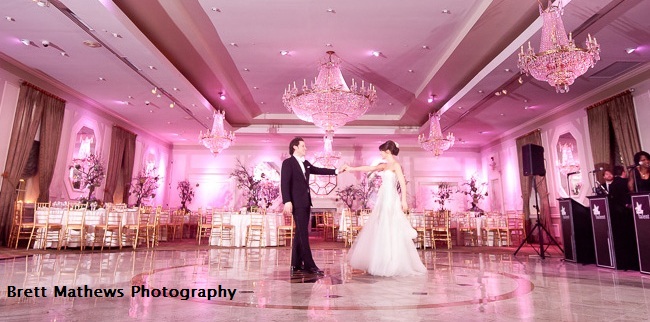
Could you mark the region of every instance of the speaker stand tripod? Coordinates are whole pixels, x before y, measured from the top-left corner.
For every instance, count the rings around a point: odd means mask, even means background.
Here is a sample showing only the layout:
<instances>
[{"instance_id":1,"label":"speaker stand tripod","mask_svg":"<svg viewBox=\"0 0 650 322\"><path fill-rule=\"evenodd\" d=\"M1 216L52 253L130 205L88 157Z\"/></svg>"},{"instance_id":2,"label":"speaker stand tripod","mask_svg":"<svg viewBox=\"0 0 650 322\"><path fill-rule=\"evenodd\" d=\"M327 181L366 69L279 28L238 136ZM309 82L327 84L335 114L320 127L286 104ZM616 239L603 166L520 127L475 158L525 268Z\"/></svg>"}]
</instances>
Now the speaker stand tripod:
<instances>
[{"instance_id":1,"label":"speaker stand tripod","mask_svg":"<svg viewBox=\"0 0 650 322\"><path fill-rule=\"evenodd\" d=\"M535 208L537 213L537 217L535 225L529 230L525 238L516 250L513 255L516 256L519 251L527 241L531 246L542 259L545 259L545 252L547 248L551 246L551 244L544 246L544 237L543 233L545 232L552 243L564 254L564 250L562 248L553 237L549 232L545 226L541 223L540 219L540 215L538 202L537 189L537 184L535 179L533 176L533 185L535 196ZM532 244L532 240L529 243L529 239L532 239L532 233L536 230L537 229L539 241L539 250L535 248Z\"/></svg>"}]
</instances>

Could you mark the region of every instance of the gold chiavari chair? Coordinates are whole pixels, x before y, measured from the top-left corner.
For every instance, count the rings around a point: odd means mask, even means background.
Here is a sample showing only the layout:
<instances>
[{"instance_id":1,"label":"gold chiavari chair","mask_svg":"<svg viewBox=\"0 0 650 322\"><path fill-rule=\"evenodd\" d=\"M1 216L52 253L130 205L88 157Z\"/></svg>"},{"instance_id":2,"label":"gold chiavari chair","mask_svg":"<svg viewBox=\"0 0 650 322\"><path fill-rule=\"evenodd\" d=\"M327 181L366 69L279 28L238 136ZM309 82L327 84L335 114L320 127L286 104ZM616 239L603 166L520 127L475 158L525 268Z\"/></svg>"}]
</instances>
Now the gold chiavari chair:
<instances>
[{"instance_id":1,"label":"gold chiavari chair","mask_svg":"<svg viewBox=\"0 0 650 322\"><path fill-rule=\"evenodd\" d=\"M460 218L458 222L459 228L459 233L463 241L464 245L468 245L475 246L478 244L478 233L476 225L476 218L470 214L466 214L466 215Z\"/></svg>"},{"instance_id":2,"label":"gold chiavari chair","mask_svg":"<svg viewBox=\"0 0 650 322\"><path fill-rule=\"evenodd\" d=\"M499 228L497 217L493 215L488 215L484 220L482 227L481 225L482 235L482 245L489 245L490 236L492 239L492 245L496 246L500 238L500 226Z\"/></svg>"},{"instance_id":3,"label":"gold chiavari chair","mask_svg":"<svg viewBox=\"0 0 650 322\"><path fill-rule=\"evenodd\" d=\"M253 242L258 242L259 247L265 247L264 238L264 225L265 217L262 213L250 212L250 222L247 228L245 243L247 247L252 247Z\"/></svg>"},{"instance_id":4,"label":"gold chiavari chair","mask_svg":"<svg viewBox=\"0 0 650 322\"><path fill-rule=\"evenodd\" d=\"M19 241L20 239L31 241L32 232L34 228L34 221L29 222L25 222L24 217L24 205L22 201L15 202L12 224L9 240L9 247L13 246L17 249ZM26 247L29 248L29 245Z\"/></svg>"},{"instance_id":5,"label":"gold chiavari chair","mask_svg":"<svg viewBox=\"0 0 650 322\"><path fill-rule=\"evenodd\" d=\"M201 216L198 221L197 235L196 237L200 246L201 242L201 239L206 238L208 239L208 245L211 234L213 215L214 213L212 208L206 208L205 212Z\"/></svg>"},{"instance_id":6,"label":"gold chiavari chair","mask_svg":"<svg viewBox=\"0 0 650 322\"><path fill-rule=\"evenodd\" d=\"M170 223L168 226L168 230L172 231L171 232L171 240L175 240L178 233L179 234L180 232L180 238L182 238L183 229L184 217L185 212L183 210L178 209L171 211L171 213ZM168 238L170 238L170 234L168 232Z\"/></svg>"},{"instance_id":7,"label":"gold chiavari chair","mask_svg":"<svg viewBox=\"0 0 650 322\"><path fill-rule=\"evenodd\" d=\"M106 208L105 216L103 224L101 228L101 252L106 244L111 245L115 240L119 248L122 249L122 220L124 211L119 211L111 207ZM108 234L110 231L110 235ZM97 238L97 231L96 236ZM94 250L94 243L93 248Z\"/></svg>"},{"instance_id":8,"label":"gold chiavari chair","mask_svg":"<svg viewBox=\"0 0 650 322\"><path fill-rule=\"evenodd\" d=\"M423 214L408 214L410 223L417 233L416 241L416 247L422 249L426 249L426 239L427 231L425 222L431 217L429 210Z\"/></svg>"},{"instance_id":9,"label":"gold chiavari chair","mask_svg":"<svg viewBox=\"0 0 650 322\"><path fill-rule=\"evenodd\" d=\"M287 239L289 239L289 246L292 246L295 232L295 226L292 215L283 214L282 216L283 222L277 226L276 243L279 246L287 246ZM323 230L324 228L324 215L323 218Z\"/></svg>"},{"instance_id":10,"label":"gold chiavari chair","mask_svg":"<svg viewBox=\"0 0 650 322\"><path fill-rule=\"evenodd\" d=\"M345 224L346 224L344 235L345 246L351 246L358 235L362 228L362 227L359 223L359 217L354 215L350 211L346 211L343 215L344 215Z\"/></svg>"},{"instance_id":11,"label":"gold chiavari chair","mask_svg":"<svg viewBox=\"0 0 650 322\"><path fill-rule=\"evenodd\" d=\"M432 242L435 248L437 242L442 242L447 244L447 249L452 249L452 244L450 224L450 210L440 210L434 214L434 221L433 226L431 232Z\"/></svg>"},{"instance_id":12,"label":"gold chiavari chair","mask_svg":"<svg viewBox=\"0 0 650 322\"><path fill-rule=\"evenodd\" d=\"M522 213L512 212L514 213L507 213L507 226L508 232L507 241L508 245L512 245L513 237L517 240L516 243L520 243L527 238L526 234L524 220L524 214Z\"/></svg>"},{"instance_id":13,"label":"gold chiavari chair","mask_svg":"<svg viewBox=\"0 0 650 322\"><path fill-rule=\"evenodd\" d=\"M87 204L71 204L68 208L65 227L64 228L63 240L66 250L72 238L74 238L76 234L73 234L73 232L79 232L78 238L81 250L83 251L85 247L86 241L86 232L85 219L87 208Z\"/></svg>"},{"instance_id":14,"label":"gold chiavari chair","mask_svg":"<svg viewBox=\"0 0 650 322\"><path fill-rule=\"evenodd\" d=\"M337 241L337 237L339 228L339 225L335 223L334 216L332 213L328 212L324 214L324 240L328 240L328 236L331 236L332 241ZM344 210L344 215L346 211L350 212L349 211L348 209Z\"/></svg>"},{"instance_id":15,"label":"gold chiavari chair","mask_svg":"<svg viewBox=\"0 0 650 322\"><path fill-rule=\"evenodd\" d=\"M315 222L315 229L316 231L319 235L322 234L324 235L325 226L324 217L324 213L320 212L313 214Z\"/></svg>"},{"instance_id":16,"label":"gold chiavari chair","mask_svg":"<svg viewBox=\"0 0 650 322\"><path fill-rule=\"evenodd\" d=\"M223 211L214 212L212 218L211 236L217 239L217 245L222 246L224 240L228 240L230 245L232 246L233 235L234 229L234 225L230 224L230 214Z\"/></svg>"},{"instance_id":17,"label":"gold chiavari chair","mask_svg":"<svg viewBox=\"0 0 650 322\"><path fill-rule=\"evenodd\" d=\"M137 211L136 220L132 223L127 223L123 225L122 230L123 238L126 243L131 243L133 249L137 249L137 247L141 240L146 242L148 248L148 243L149 237L147 229L149 221L150 214L143 211L145 209L139 208Z\"/></svg>"}]
</instances>

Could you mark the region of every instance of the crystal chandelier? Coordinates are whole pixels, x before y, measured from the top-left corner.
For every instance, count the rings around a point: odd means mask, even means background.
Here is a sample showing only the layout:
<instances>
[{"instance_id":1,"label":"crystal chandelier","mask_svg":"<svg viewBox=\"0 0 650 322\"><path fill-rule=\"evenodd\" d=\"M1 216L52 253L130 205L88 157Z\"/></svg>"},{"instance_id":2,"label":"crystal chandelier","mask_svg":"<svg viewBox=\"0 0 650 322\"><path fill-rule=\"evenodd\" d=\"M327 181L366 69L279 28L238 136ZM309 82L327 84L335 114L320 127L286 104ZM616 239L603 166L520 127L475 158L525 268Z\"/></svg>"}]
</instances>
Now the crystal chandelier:
<instances>
[{"instance_id":1,"label":"crystal chandelier","mask_svg":"<svg viewBox=\"0 0 650 322\"><path fill-rule=\"evenodd\" d=\"M223 124L225 117L225 111L219 112L214 112L214 117L213 126L211 131L209 130L204 133L201 130L199 137L199 142L201 143L212 152L215 156L221 152L229 147L233 143L235 139L235 134L231 131L226 131Z\"/></svg>"},{"instance_id":2,"label":"crystal chandelier","mask_svg":"<svg viewBox=\"0 0 650 322\"><path fill-rule=\"evenodd\" d=\"M585 42L586 50L576 46L570 32L567 36L561 17L562 11L560 0L557 5L551 5L550 1L546 10L542 10L540 3L540 13L543 20L542 35L539 53L535 53L529 42L527 52L522 46L519 55L518 65L522 73L530 74L537 80L545 81L555 88L557 93L564 93L568 92L575 79L585 73L589 67L593 67L599 59L600 46L595 39L589 33Z\"/></svg>"},{"instance_id":3,"label":"crystal chandelier","mask_svg":"<svg viewBox=\"0 0 650 322\"><path fill-rule=\"evenodd\" d=\"M315 158L315 162L323 167L330 168L337 168L338 162L341 157L341 152L334 152L332 148L333 136L333 132L328 131L324 137L324 151L316 153Z\"/></svg>"},{"instance_id":4,"label":"crystal chandelier","mask_svg":"<svg viewBox=\"0 0 650 322\"><path fill-rule=\"evenodd\" d=\"M440 116L439 112L434 114L429 114L429 120L430 126L428 139L422 134L419 135L418 140L424 150L433 152L436 157L440 155L454 145L455 139L454 135L450 132L446 137L442 135L440 123Z\"/></svg>"},{"instance_id":5,"label":"crystal chandelier","mask_svg":"<svg viewBox=\"0 0 650 322\"><path fill-rule=\"evenodd\" d=\"M308 87L305 79L300 93L295 82L285 90L282 99L288 110L292 112L302 120L313 123L326 131L333 131L351 121L355 120L366 112L374 103L376 99L376 90L372 84L365 85L363 80L360 85L352 79L351 87L347 86L340 69L340 60L333 51L328 51L326 60L320 64L318 77Z\"/></svg>"}]
</instances>

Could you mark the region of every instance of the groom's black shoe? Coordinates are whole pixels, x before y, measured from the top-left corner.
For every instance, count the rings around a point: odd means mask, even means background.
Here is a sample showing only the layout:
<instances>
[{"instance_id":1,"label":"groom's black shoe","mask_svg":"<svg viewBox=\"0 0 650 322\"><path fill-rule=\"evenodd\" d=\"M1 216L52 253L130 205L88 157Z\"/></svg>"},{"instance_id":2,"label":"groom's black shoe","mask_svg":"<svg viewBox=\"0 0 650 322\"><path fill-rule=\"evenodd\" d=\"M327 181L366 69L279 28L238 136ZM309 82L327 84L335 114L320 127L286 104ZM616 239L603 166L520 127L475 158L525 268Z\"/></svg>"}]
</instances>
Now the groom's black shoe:
<instances>
[{"instance_id":1,"label":"groom's black shoe","mask_svg":"<svg viewBox=\"0 0 650 322\"><path fill-rule=\"evenodd\" d=\"M323 271L316 267L305 270L307 273L322 276L324 276L324 271Z\"/></svg>"},{"instance_id":2,"label":"groom's black shoe","mask_svg":"<svg viewBox=\"0 0 650 322\"><path fill-rule=\"evenodd\" d=\"M300 267L292 266L290 268L290 273L291 275L298 274L303 274L305 272L304 268Z\"/></svg>"}]
</instances>

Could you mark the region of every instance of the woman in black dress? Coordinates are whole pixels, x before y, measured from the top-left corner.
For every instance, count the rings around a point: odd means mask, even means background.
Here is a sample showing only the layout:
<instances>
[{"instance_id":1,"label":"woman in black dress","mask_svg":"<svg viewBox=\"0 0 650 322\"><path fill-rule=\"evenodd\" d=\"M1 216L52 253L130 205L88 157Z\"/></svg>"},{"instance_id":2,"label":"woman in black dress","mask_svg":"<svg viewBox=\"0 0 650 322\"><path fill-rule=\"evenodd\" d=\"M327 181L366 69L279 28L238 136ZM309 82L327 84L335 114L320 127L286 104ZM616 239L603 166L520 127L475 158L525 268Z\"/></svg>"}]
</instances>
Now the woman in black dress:
<instances>
[{"instance_id":1,"label":"woman in black dress","mask_svg":"<svg viewBox=\"0 0 650 322\"><path fill-rule=\"evenodd\" d=\"M650 192L650 154L644 151L639 151L634 156L634 162L635 166L632 170L628 180L628 188L630 192Z\"/></svg>"}]
</instances>

